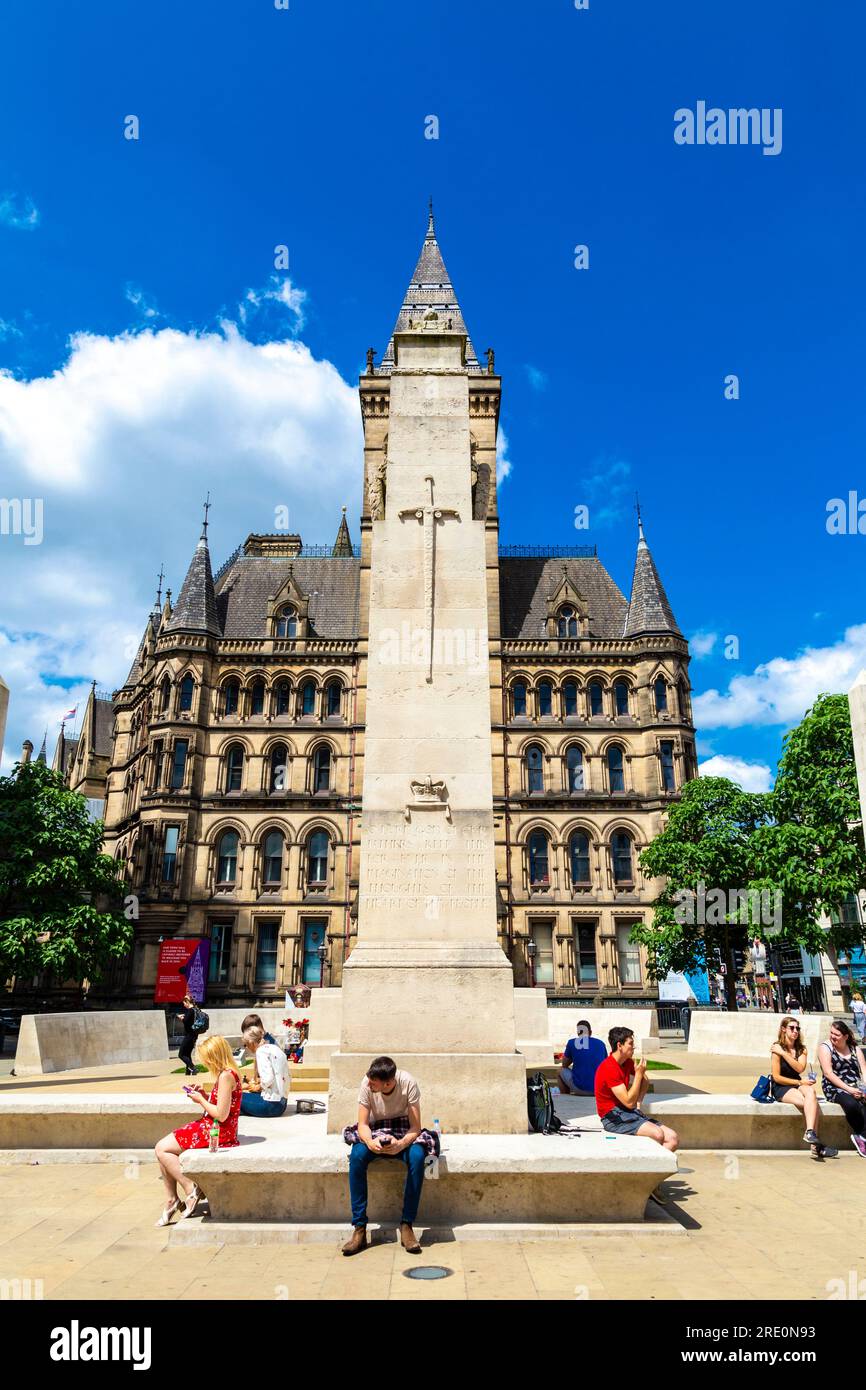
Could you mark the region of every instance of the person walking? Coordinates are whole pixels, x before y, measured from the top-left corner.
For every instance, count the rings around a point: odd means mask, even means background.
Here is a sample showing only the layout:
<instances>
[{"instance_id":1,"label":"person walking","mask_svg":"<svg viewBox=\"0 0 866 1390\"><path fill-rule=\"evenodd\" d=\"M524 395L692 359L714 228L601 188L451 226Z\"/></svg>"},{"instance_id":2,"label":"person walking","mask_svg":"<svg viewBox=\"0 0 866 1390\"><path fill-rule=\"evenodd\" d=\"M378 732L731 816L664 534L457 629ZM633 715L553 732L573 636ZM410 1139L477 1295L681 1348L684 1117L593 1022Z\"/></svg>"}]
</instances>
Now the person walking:
<instances>
[{"instance_id":1,"label":"person walking","mask_svg":"<svg viewBox=\"0 0 866 1390\"><path fill-rule=\"evenodd\" d=\"M825 1098L842 1107L851 1132L851 1140L859 1155L866 1158L866 1056L846 1021L835 1019L830 1025L829 1040L820 1044L818 1054L823 1077L822 1086Z\"/></svg>"},{"instance_id":2,"label":"person walking","mask_svg":"<svg viewBox=\"0 0 866 1390\"><path fill-rule=\"evenodd\" d=\"M192 1054L197 1042L197 1035L193 1028L195 1018L197 1010L195 1001L188 992L183 998L183 1011L176 1016L182 1022L183 1030L183 1037L178 1052L178 1058L185 1065L186 1075L197 1075L197 1068L193 1060Z\"/></svg>"},{"instance_id":3,"label":"person walking","mask_svg":"<svg viewBox=\"0 0 866 1390\"><path fill-rule=\"evenodd\" d=\"M824 1158L825 1148L818 1136L820 1117L814 1072L807 1074L808 1056L801 1034L801 1025L796 1018L786 1015L781 1020L777 1041L772 1045L770 1058L772 1093L775 1101L795 1105L804 1112L806 1127L803 1141L810 1145L813 1158Z\"/></svg>"},{"instance_id":4,"label":"person walking","mask_svg":"<svg viewBox=\"0 0 866 1390\"><path fill-rule=\"evenodd\" d=\"M241 1115L259 1118L275 1118L284 1114L287 1104L288 1065L285 1053L277 1044L266 1042L262 1027L253 1025L244 1031L243 1040L246 1050L253 1054L254 1076L250 1083L245 1082L241 1103Z\"/></svg>"},{"instance_id":5,"label":"person walking","mask_svg":"<svg viewBox=\"0 0 866 1390\"><path fill-rule=\"evenodd\" d=\"M851 998L851 1009L853 1016L854 1026L861 1045L866 1039L866 1005L860 992L854 992Z\"/></svg>"}]
</instances>

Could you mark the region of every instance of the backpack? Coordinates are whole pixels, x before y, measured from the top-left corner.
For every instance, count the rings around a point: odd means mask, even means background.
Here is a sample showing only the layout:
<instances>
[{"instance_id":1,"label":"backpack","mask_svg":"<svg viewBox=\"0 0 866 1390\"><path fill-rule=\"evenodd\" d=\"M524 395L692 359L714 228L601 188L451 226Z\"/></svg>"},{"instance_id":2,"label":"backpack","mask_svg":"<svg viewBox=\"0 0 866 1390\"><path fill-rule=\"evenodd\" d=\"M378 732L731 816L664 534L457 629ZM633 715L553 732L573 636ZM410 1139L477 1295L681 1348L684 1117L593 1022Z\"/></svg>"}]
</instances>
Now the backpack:
<instances>
[{"instance_id":1,"label":"backpack","mask_svg":"<svg viewBox=\"0 0 866 1390\"><path fill-rule=\"evenodd\" d=\"M197 1008L195 1011L195 1016L192 1023L192 1031L196 1033L205 1033L209 1028L209 1017L207 1013Z\"/></svg>"},{"instance_id":2,"label":"backpack","mask_svg":"<svg viewBox=\"0 0 866 1390\"><path fill-rule=\"evenodd\" d=\"M541 1072L536 1072L527 1080L527 1103L530 1128L533 1132L547 1134L557 1133L563 1128L563 1122L555 1113L550 1085Z\"/></svg>"}]
</instances>

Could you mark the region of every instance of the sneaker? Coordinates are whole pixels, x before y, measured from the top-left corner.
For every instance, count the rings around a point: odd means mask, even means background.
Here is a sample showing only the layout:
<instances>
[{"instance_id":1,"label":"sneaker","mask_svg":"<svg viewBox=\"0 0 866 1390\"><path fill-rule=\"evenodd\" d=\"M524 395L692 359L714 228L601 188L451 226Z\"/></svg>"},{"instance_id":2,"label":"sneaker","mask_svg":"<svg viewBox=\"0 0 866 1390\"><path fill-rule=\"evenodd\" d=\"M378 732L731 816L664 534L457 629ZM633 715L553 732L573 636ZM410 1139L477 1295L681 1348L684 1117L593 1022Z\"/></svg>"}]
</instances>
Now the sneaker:
<instances>
[{"instance_id":1,"label":"sneaker","mask_svg":"<svg viewBox=\"0 0 866 1390\"><path fill-rule=\"evenodd\" d=\"M863 1136L852 1134L851 1136L851 1141L859 1154L866 1159L866 1140Z\"/></svg>"},{"instance_id":2,"label":"sneaker","mask_svg":"<svg viewBox=\"0 0 866 1390\"><path fill-rule=\"evenodd\" d=\"M819 1144L812 1144L810 1147L810 1152L813 1159L820 1161L824 1159L824 1152L822 1148Z\"/></svg>"},{"instance_id":3,"label":"sneaker","mask_svg":"<svg viewBox=\"0 0 866 1390\"><path fill-rule=\"evenodd\" d=\"M839 1150L834 1147L821 1144L817 1147L819 1147L822 1157L827 1158L837 1158L839 1154Z\"/></svg>"},{"instance_id":4,"label":"sneaker","mask_svg":"<svg viewBox=\"0 0 866 1390\"><path fill-rule=\"evenodd\" d=\"M814 1129L807 1129L804 1135L804 1142L805 1142L811 1145L818 1145L819 1141L818 1136Z\"/></svg>"}]
</instances>

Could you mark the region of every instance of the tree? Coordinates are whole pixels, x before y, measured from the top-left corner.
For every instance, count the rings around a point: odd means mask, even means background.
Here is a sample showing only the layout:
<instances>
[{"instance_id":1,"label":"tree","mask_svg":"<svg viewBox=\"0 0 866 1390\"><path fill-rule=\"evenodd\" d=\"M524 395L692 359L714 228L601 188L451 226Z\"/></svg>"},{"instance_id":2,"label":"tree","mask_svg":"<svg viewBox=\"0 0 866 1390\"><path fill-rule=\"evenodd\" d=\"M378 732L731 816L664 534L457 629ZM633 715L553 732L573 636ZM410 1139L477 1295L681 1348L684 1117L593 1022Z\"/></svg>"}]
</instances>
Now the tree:
<instances>
[{"instance_id":1,"label":"tree","mask_svg":"<svg viewBox=\"0 0 866 1390\"><path fill-rule=\"evenodd\" d=\"M90 822L84 799L67 788L59 775L41 763L18 764L10 777L0 778L0 978L29 977L49 971L57 980L98 980L106 966L129 953L134 929L122 911L123 891L114 862L101 852L102 822Z\"/></svg>"},{"instance_id":2,"label":"tree","mask_svg":"<svg viewBox=\"0 0 866 1390\"><path fill-rule=\"evenodd\" d=\"M747 930L758 935L758 919L766 913L766 899L760 899L761 876L754 849L756 831L768 822L771 813L768 795L746 792L726 778L695 778L684 785L680 799L672 808L663 831L640 853L641 866L654 877L665 877L666 883L654 906L653 923L637 925L630 937L647 948L651 978L660 979L670 970L704 969L716 948L726 962L726 991L729 1008L736 1008L734 951L748 943Z\"/></svg>"},{"instance_id":3,"label":"tree","mask_svg":"<svg viewBox=\"0 0 866 1390\"><path fill-rule=\"evenodd\" d=\"M838 949L862 944L863 934L861 926L833 919L829 932L820 924L822 914L836 913L848 897L866 888L866 860L848 698L845 694L819 696L800 724L785 735L772 801L773 820L756 835L756 854L766 878L781 889L784 899L784 937L816 954L829 946Z\"/></svg>"}]
</instances>

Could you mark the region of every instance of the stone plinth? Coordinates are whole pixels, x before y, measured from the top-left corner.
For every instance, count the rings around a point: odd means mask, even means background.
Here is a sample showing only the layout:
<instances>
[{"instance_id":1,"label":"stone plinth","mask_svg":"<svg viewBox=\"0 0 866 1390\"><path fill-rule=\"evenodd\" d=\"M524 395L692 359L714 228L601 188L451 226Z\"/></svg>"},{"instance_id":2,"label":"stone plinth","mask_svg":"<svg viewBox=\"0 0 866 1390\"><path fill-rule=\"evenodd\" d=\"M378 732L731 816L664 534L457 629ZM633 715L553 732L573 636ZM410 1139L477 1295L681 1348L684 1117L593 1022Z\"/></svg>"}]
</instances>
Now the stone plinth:
<instances>
[{"instance_id":1,"label":"stone plinth","mask_svg":"<svg viewBox=\"0 0 866 1390\"><path fill-rule=\"evenodd\" d=\"M771 1045L777 1040L782 1014L767 1012L697 1010L692 1013L687 1051L702 1054L753 1057L765 1063L763 1070L768 1069ZM800 1015L802 1037L812 1063L816 1061L818 1045L827 1039L833 1015L811 1013Z\"/></svg>"},{"instance_id":2,"label":"stone plinth","mask_svg":"<svg viewBox=\"0 0 866 1390\"><path fill-rule=\"evenodd\" d=\"M52 1149L134 1149L151 1147L165 1134L201 1116L201 1108L183 1096L116 1092L100 1094L60 1094L56 1092L4 1094L0 1095L0 1150Z\"/></svg>"},{"instance_id":3,"label":"stone plinth","mask_svg":"<svg viewBox=\"0 0 866 1390\"><path fill-rule=\"evenodd\" d=\"M698 1149L802 1150L808 1153L808 1147L803 1143L804 1121L802 1112L789 1103L760 1104L747 1095L691 1094L675 1097L648 1097L641 1107L646 1114L677 1131L681 1150ZM826 1144L846 1150L850 1149L850 1131L841 1106L820 1102L820 1139Z\"/></svg>"},{"instance_id":4,"label":"stone plinth","mask_svg":"<svg viewBox=\"0 0 866 1390\"><path fill-rule=\"evenodd\" d=\"M135 1011L118 1010L80 1013L50 1013L22 1016L15 1061L16 1076L25 1076L118 1063L168 1060L169 1054L165 1016L162 1011Z\"/></svg>"}]
</instances>

